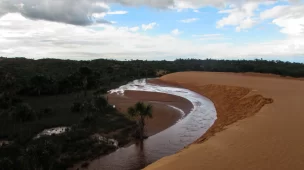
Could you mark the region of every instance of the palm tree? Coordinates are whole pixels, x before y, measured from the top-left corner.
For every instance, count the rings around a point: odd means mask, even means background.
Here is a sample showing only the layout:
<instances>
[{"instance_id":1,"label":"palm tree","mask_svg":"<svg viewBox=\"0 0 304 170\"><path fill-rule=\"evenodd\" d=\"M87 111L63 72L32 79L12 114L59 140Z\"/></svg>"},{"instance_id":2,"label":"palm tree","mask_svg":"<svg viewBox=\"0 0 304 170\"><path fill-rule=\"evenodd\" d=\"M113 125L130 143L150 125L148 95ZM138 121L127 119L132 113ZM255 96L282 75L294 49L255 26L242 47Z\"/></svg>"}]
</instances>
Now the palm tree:
<instances>
[{"instance_id":1,"label":"palm tree","mask_svg":"<svg viewBox=\"0 0 304 170\"><path fill-rule=\"evenodd\" d=\"M152 118L152 105L149 104L147 105L142 102L138 102L132 107L128 108L128 113L129 115L137 120L137 122L139 130L139 134L140 140L143 140L144 136L145 119L148 118Z\"/></svg>"}]
</instances>

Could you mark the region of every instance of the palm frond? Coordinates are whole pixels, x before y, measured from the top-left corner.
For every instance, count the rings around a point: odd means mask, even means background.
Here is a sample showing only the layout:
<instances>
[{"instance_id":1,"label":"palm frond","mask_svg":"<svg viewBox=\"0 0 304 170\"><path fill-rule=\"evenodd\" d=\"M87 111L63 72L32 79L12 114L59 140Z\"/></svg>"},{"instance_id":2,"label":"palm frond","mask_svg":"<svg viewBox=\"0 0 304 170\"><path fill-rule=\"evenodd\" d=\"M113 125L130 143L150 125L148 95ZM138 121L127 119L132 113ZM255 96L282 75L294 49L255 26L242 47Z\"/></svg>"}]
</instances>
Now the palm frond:
<instances>
[{"instance_id":1,"label":"palm frond","mask_svg":"<svg viewBox=\"0 0 304 170\"><path fill-rule=\"evenodd\" d=\"M153 106L150 104L148 104L145 108L144 115L148 116L149 118L153 118L152 111L153 113Z\"/></svg>"},{"instance_id":2,"label":"palm frond","mask_svg":"<svg viewBox=\"0 0 304 170\"><path fill-rule=\"evenodd\" d=\"M145 104L142 102L137 102L135 105L135 110L140 113L144 112L145 108Z\"/></svg>"},{"instance_id":3,"label":"palm frond","mask_svg":"<svg viewBox=\"0 0 304 170\"><path fill-rule=\"evenodd\" d=\"M135 117L136 115L136 111L134 107L129 107L128 110L128 115L132 117Z\"/></svg>"}]
</instances>

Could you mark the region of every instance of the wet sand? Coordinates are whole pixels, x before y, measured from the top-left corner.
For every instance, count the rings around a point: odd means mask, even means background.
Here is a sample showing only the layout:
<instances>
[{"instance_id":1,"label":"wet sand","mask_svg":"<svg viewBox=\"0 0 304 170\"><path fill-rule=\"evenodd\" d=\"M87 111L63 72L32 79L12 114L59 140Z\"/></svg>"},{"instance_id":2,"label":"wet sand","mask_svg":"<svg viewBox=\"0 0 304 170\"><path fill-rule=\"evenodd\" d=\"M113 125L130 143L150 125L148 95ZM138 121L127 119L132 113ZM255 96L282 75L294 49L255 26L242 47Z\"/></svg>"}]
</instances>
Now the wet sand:
<instances>
[{"instance_id":1,"label":"wet sand","mask_svg":"<svg viewBox=\"0 0 304 170\"><path fill-rule=\"evenodd\" d=\"M304 115L304 82L299 79L287 78L283 78L278 76L257 74L216 73L202 72L184 72L163 76L160 80L181 86L197 92L207 97L213 101L217 110L218 118L214 124L207 133L187 148L174 155L162 159L152 164L145 169L150 170L158 169L163 170L184 170L188 169L195 170L221 170L225 169L248 170L254 170L258 169L263 170L291 170L300 170L304 169L304 136L300 130L303 129Z\"/></svg>"},{"instance_id":2,"label":"wet sand","mask_svg":"<svg viewBox=\"0 0 304 170\"><path fill-rule=\"evenodd\" d=\"M153 119L146 119L146 135L151 136L166 129L176 123L182 116L179 110L175 109L169 106L176 107L184 111L185 114L188 114L191 110L193 106L191 102L186 99L182 98L178 96L161 93L150 92L134 91L125 91L124 96L118 95L114 93L108 95L108 99L110 104L115 105L118 110L123 113L127 113L127 109L131 106L133 106L136 102L140 101L151 104L153 107Z\"/></svg>"}]
</instances>

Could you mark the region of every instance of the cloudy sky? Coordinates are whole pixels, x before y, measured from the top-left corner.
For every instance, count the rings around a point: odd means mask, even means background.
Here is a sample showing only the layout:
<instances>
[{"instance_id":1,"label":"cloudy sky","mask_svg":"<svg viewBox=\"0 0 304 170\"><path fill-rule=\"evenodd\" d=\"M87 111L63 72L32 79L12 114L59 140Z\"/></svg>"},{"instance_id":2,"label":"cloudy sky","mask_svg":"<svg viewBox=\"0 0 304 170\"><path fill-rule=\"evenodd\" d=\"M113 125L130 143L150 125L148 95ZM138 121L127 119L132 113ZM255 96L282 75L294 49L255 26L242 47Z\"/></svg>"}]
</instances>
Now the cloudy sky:
<instances>
[{"instance_id":1,"label":"cloudy sky","mask_svg":"<svg viewBox=\"0 0 304 170\"><path fill-rule=\"evenodd\" d=\"M300 62L304 62L304 0L299 0L0 0L0 56L11 57L45 58L80 59L112 58L121 60L128 59L139 59L158 60L163 59L172 60L176 58L195 58L252 59L256 58L275 59Z\"/></svg>"}]
</instances>

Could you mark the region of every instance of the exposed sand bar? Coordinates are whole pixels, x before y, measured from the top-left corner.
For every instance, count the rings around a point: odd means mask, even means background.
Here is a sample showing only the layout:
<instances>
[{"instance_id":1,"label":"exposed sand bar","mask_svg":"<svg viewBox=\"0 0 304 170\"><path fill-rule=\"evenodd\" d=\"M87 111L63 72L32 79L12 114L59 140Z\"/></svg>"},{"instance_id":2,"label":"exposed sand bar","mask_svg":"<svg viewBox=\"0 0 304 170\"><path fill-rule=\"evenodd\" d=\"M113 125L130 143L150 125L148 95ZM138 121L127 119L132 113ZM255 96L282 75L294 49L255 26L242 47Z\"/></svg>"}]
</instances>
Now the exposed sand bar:
<instances>
[{"instance_id":1,"label":"exposed sand bar","mask_svg":"<svg viewBox=\"0 0 304 170\"><path fill-rule=\"evenodd\" d=\"M145 102L151 104L153 107L153 119L146 119L146 126L147 136L151 136L166 129L176 123L183 116L179 109L183 110L183 113L188 114L193 107L192 103L186 99L178 96L167 94L154 92L136 91L130 91L126 90L123 96L115 93L111 94L108 94L109 103L115 105L118 110L123 113L127 113L127 109L132 106L139 101Z\"/></svg>"},{"instance_id":2,"label":"exposed sand bar","mask_svg":"<svg viewBox=\"0 0 304 170\"><path fill-rule=\"evenodd\" d=\"M302 133L304 118L304 82L298 79L286 78L282 78L277 76L252 74L217 73L199 72L186 72L167 75L160 79L170 83L176 84L197 92L211 99L214 103L218 114L218 118L213 127L194 144L174 155L166 157L147 167L148 170L158 169L171 170L220 170L224 169L231 170L274 170L300 170L304 169L304 136ZM215 136L211 137L215 132Z\"/></svg>"}]
</instances>

